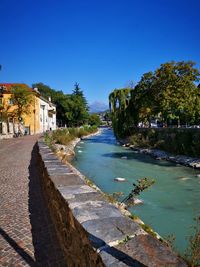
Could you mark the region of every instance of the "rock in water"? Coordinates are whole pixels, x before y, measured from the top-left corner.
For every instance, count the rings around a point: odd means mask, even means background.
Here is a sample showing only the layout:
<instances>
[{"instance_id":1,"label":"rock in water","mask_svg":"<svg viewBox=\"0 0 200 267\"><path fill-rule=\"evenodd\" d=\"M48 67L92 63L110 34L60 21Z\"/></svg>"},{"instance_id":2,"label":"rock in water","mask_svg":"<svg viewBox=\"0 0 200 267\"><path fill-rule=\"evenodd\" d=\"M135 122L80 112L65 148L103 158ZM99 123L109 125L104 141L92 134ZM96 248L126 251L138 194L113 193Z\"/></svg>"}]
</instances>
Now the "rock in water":
<instances>
[{"instance_id":1,"label":"rock in water","mask_svg":"<svg viewBox=\"0 0 200 267\"><path fill-rule=\"evenodd\" d=\"M117 177L119 178L114 178L115 181L122 182L127 181L125 180L127 179L123 178Z\"/></svg>"},{"instance_id":2,"label":"rock in water","mask_svg":"<svg viewBox=\"0 0 200 267\"><path fill-rule=\"evenodd\" d=\"M183 181L185 181L190 179L192 178L186 177L180 177L179 179Z\"/></svg>"},{"instance_id":3,"label":"rock in water","mask_svg":"<svg viewBox=\"0 0 200 267\"><path fill-rule=\"evenodd\" d=\"M134 204L136 205L145 203L140 199L136 198L135 198L134 199Z\"/></svg>"}]
</instances>

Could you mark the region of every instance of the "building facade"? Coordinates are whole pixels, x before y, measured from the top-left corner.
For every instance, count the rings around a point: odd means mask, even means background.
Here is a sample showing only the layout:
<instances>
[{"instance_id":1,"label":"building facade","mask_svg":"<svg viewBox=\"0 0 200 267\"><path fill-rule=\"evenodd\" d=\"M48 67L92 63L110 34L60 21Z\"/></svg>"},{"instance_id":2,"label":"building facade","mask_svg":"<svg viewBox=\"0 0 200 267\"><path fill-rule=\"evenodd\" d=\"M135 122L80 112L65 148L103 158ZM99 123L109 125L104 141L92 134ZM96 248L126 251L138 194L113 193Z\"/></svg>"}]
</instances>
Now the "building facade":
<instances>
[{"instance_id":1,"label":"building facade","mask_svg":"<svg viewBox=\"0 0 200 267\"><path fill-rule=\"evenodd\" d=\"M47 100L41 96L39 96L39 108L40 126L40 133L43 132L54 130L56 129L56 107L52 102L51 104L51 99Z\"/></svg>"},{"instance_id":2,"label":"building facade","mask_svg":"<svg viewBox=\"0 0 200 267\"><path fill-rule=\"evenodd\" d=\"M37 89L30 89L27 85L23 84L15 84L1 83L0 86L0 138L8 138L18 134L19 132L23 134L36 134L44 132L48 130L56 130L56 106L49 100L44 99L39 93ZM13 103L12 94L12 87L22 87L29 91L31 95L31 99L27 110L22 115L20 118L16 115L17 106Z\"/></svg>"}]
</instances>

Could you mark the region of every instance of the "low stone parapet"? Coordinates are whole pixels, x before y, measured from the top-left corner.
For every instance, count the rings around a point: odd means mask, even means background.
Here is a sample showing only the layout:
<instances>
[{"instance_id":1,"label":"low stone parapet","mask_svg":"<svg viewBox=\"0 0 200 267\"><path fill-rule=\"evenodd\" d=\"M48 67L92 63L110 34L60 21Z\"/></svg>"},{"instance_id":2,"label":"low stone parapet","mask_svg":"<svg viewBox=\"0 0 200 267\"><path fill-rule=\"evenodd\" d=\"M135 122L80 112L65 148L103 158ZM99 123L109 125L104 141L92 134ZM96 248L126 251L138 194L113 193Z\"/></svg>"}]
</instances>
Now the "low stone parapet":
<instances>
[{"instance_id":1,"label":"low stone parapet","mask_svg":"<svg viewBox=\"0 0 200 267\"><path fill-rule=\"evenodd\" d=\"M99 191L87 185L83 177L76 172L68 163L64 164L55 156L44 142L41 139L38 143L39 158L39 162L43 178L42 182L49 209L52 217L63 252L66 258L66 266L94 267L95 266L160 266L187 266L168 246L144 231L138 223L123 215L117 207L107 202L103 194Z\"/></svg>"},{"instance_id":2,"label":"low stone parapet","mask_svg":"<svg viewBox=\"0 0 200 267\"><path fill-rule=\"evenodd\" d=\"M3 139L8 139L13 138L13 134L0 134L0 140Z\"/></svg>"}]
</instances>

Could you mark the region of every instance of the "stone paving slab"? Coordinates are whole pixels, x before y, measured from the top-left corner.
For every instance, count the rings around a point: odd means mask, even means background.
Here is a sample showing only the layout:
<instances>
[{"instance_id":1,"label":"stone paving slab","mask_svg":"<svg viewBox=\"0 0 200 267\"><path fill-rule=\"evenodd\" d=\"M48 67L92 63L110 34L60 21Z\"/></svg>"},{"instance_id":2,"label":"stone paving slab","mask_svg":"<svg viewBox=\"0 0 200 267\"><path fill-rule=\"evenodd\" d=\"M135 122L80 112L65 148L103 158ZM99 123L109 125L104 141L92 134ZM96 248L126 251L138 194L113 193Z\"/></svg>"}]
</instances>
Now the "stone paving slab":
<instances>
[{"instance_id":1,"label":"stone paving slab","mask_svg":"<svg viewBox=\"0 0 200 267\"><path fill-rule=\"evenodd\" d=\"M67 175L51 175L51 179L53 182L55 186L55 187L59 187L60 188L64 186L80 185L84 185L85 184L84 182L78 175L74 174L69 174Z\"/></svg>"},{"instance_id":2,"label":"stone paving slab","mask_svg":"<svg viewBox=\"0 0 200 267\"><path fill-rule=\"evenodd\" d=\"M61 169L57 168L59 169L48 169L48 172L49 176L54 175L58 175L56 176L61 175L68 174L72 173L72 171L68 169L63 169L65 168Z\"/></svg>"},{"instance_id":3,"label":"stone paving slab","mask_svg":"<svg viewBox=\"0 0 200 267\"><path fill-rule=\"evenodd\" d=\"M156 239L150 235L138 235L140 236L136 236L127 242L126 242L115 247L116 249L121 251L127 254L131 257L138 260L139 262L143 262L145 264L150 267L155 267L160 266L158 267L171 266L187 266L174 254L170 252L172 252L170 248L160 242Z\"/></svg>"},{"instance_id":4,"label":"stone paving slab","mask_svg":"<svg viewBox=\"0 0 200 267\"><path fill-rule=\"evenodd\" d=\"M122 217L122 215L118 209L114 206L110 204L103 201L87 201L82 203L78 202L70 203L69 206L70 208L73 212L74 217L82 224L84 222L90 220L96 220L109 217Z\"/></svg>"},{"instance_id":5,"label":"stone paving slab","mask_svg":"<svg viewBox=\"0 0 200 267\"><path fill-rule=\"evenodd\" d=\"M96 192L90 192L82 194L69 195L69 196L65 198L69 204L73 203L77 202L76 203L80 202L81 203L85 202L89 200L94 201L105 201L105 197L100 193L95 191Z\"/></svg>"},{"instance_id":6,"label":"stone paving slab","mask_svg":"<svg viewBox=\"0 0 200 267\"><path fill-rule=\"evenodd\" d=\"M105 265L111 267L116 267L114 266L121 267L125 267L129 266L136 267L146 267L150 265L145 265L135 259L113 247L106 246L106 247L101 250L100 254L102 258ZM159 267L161 266L156 266ZM170 266L165 266L168 267Z\"/></svg>"},{"instance_id":7,"label":"stone paving slab","mask_svg":"<svg viewBox=\"0 0 200 267\"><path fill-rule=\"evenodd\" d=\"M37 136L26 136L24 137L6 140L0 140L0 266L13 267L31 266L52 267L67 266L60 249L52 222L48 212L41 188L39 170L38 172L37 153L35 145L37 140ZM50 154L46 158L51 160L57 161L56 157Z\"/></svg>"},{"instance_id":8,"label":"stone paving slab","mask_svg":"<svg viewBox=\"0 0 200 267\"><path fill-rule=\"evenodd\" d=\"M95 248L99 248L101 246L118 241L122 241L128 237L141 234L146 234L146 232L136 223L132 220L126 217L107 217L109 218L105 218L96 220L90 220L82 223L83 227L92 235L91 239ZM100 243L98 239L94 239L93 236L94 236L102 240L105 243L100 245Z\"/></svg>"},{"instance_id":9,"label":"stone paving slab","mask_svg":"<svg viewBox=\"0 0 200 267\"><path fill-rule=\"evenodd\" d=\"M71 186L64 186L59 188L59 190L62 195L65 199L69 199L75 195L79 194L83 194L87 193L96 192L95 190L87 185L75 185Z\"/></svg>"}]
</instances>

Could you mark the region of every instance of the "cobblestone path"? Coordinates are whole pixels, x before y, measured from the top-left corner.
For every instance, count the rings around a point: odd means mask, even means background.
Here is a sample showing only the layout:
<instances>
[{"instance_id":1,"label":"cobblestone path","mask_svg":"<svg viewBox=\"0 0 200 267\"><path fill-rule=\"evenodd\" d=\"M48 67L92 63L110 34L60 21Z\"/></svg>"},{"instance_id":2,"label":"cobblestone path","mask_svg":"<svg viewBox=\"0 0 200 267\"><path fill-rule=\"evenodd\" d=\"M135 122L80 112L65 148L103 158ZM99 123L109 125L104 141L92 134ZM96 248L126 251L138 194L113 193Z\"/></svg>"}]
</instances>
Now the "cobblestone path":
<instances>
[{"instance_id":1,"label":"cobblestone path","mask_svg":"<svg viewBox=\"0 0 200 267\"><path fill-rule=\"evenodd\" d=\"M27 266L40 266L44 267L53 266L53 267L66 266L59 248L53 225L49 216L43 196L40 184L40 177L37 167L35 145L37 136L26 136L24 137L6 140L0 140L0 266L16 267Z\"/></svg>"}]
</instances>

